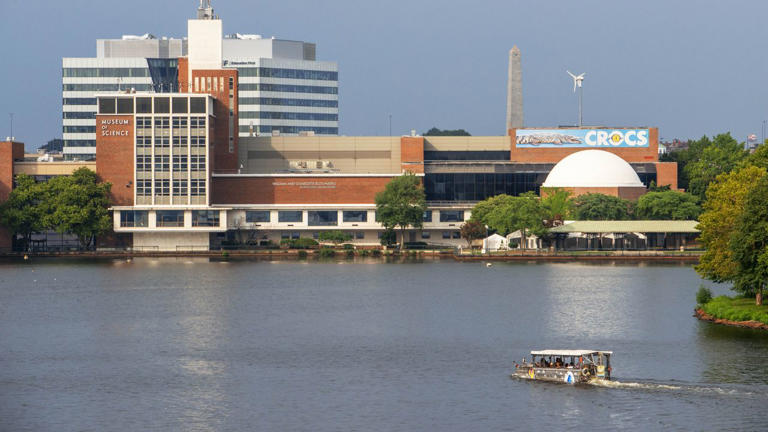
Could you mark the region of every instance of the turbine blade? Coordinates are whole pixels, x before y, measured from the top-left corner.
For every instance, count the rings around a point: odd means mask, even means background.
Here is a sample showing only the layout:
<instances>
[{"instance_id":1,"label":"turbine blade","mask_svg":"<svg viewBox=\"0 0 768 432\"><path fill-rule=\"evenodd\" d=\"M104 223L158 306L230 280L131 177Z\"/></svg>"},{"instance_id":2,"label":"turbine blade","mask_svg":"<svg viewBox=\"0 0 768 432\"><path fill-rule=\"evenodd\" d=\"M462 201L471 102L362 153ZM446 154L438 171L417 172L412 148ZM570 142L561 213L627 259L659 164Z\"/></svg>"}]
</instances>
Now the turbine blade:
<instances>
[{"instance_id":1,"label":"turbine blade","mask_svg":"<svg viewBox=\"0 0 768 432\"><path fill-rule=\"evenodd\" d=\"M577 78L576 77L574 74L567 70L566 72L573 78Z\"/></svg>"}]
</instances>

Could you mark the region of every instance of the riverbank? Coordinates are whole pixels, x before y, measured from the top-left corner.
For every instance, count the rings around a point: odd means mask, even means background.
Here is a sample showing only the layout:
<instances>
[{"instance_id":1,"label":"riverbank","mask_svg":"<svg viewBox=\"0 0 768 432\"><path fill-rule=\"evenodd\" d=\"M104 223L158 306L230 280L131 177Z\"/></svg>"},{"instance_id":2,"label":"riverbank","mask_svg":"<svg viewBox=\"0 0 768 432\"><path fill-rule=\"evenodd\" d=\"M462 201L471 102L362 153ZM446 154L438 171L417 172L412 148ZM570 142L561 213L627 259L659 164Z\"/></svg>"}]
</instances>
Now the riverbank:
<instances>
[{"instance_id":1,"label":"riverbank","mask_svg":"<svg viewBox=\"0 0 768 432\"><path fill-rule=\"evenodd\" d=\"M609 260L614 261L641 261L678 262L697 263L701 252L655 251L590 251L558 252L529 250L511 251L501 254L456 254L451 250L408 250L400 252L396 250L334 249L334 256L321 255L322 249L305 250L297 249L265 249L261 250L198 251L183 250L175 251L157 251L105 250L81 252L60 252L10 253L0 254L0 258L16 259L33 258L113 258L118 259L140 257L170 257L249 258L288 259L301 259L319 257L370 257L374 258L415 257L442 259L453 259L457 261L531 261L560 262Z\"/></svg>"},{"instance_id":2,"label":"riverbank","mask_svg":"<svg viewBox=\"0 0 768 432\"><path fill-rule=\"evenodd\" d=\"M764 330L768 330L768 306L756 306L753 298L733 298L725 296L721 296L715 298L703 305L699 305L695 311L694 316L700 320L705 321L712 322L716 324Z\"/></svg>"}]
</instances>

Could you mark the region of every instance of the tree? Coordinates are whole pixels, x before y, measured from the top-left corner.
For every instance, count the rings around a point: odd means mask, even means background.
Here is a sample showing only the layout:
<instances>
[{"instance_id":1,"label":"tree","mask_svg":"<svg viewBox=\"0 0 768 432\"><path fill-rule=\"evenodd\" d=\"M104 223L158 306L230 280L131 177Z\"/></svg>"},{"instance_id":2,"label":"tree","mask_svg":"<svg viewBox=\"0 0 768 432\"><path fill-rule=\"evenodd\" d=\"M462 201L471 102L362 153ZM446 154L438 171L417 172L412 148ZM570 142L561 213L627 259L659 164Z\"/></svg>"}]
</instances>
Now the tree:
<instances>
[{"instance_id":1,"label":"tree","mask_svg":"<svg viewBox=\"0 0 768 432\"><path fill-rule=\"evenodd\" d=\"M755 166L764 168L768 170L768 139L766 142L755 149L754 153L750 154L744 161L744 166Z\"/></svg>"},{"instance_id":2,"label":"tree","mask_svg":"<svg viewBox=\"0 0 768 432\"><path fill-rule=\"evenodd\" d=\"M636 205L635 213L638 219L659 220L696 220L701 212L698 202L698 198L688 193L668 190L669 191L650 192L640 197Z\"/></svg>"},{"instance_id":3,"label":"tree","mask_svg":"<svg viewBox=\"0 0 768 432\"><path fill-rule=\"evenodd\" d=\"M711 144L705 147L697 158L692 160L684 166L684 170L689 182L688 187L690 192L701 199L704 199L707 187L720 174L729 172L741 164L741 163L747 156L742 144L738 143L729 133L717 135L712 141Z\"/></svg>"},{"instance_id":4,"label":"tree","mask_svg":"<svg viewBox=\"0 0 768 432\"><path fill-rule=\"evenodd\" d=\"M621 198L603 194L595 193L582 194L575 199L575 216L577 220L626 220L631 219L632 209L632 203Z\"/></svg>"},{"instance_id":5,"label":"tree","mask_svg":"<svg viewBox=\"0 0 768 432\"><path fill-rule=\"evenodd\" d=\"M43 197L43 184L35 182L34 178L27 175L22 174L16 177L16 186L11 192L7 200L0 207L0 224L7 228L11 233L22 236L24 244L24 250L28 250L31 240L31 234L42 231L46 228L43 224L42 209L40 203Z\"/></svg>"},{"instance_id":6,"label":"tree","mask_svg":"<svg viewBox=\"0 0 768 432\"><path fill-rule=\"evenodd\" d=\"M768 280L768 176L763 175L746 195L743 209L735 225L733 234L729 243L733 258L738 265L734 278L734 289L746 293L755 293L756 305L762 305L762 295L765 285Z\"/></svg>"},{"instance_id":7,"label":"tree","mask_svg":"<svg viewBox=\"0 0 768 432\"><path fill-rule=\"evenodd\" d=\"M70 233L76 235L82 247L88 248L95 244L95 237L112 228L112 222L108 211L109 203L108 195L111 187L110 183L99 183L96 173L84 167L78 169L70 176L54 177L46 183L43 202L44 206L43 222L45 226L61 233Z\"/></svg>"},{"instance_id":8,"label":"tree","mask_svg":"<svg viewBox=\"0 0 768 432\"><path fill-rule=\"evenodd\" d=\"M523 244L526 244L525 239L527 235L531 234L542 237L547 231L543 223L544 213L538 196L532 192L528 192L515 197L504 195L493 197L479 203L473 208L471 220L478 221L486 225L492 230L504 235L520 230Z\"/></svg>"},{"instance_id":9,"label":"tree","mask_svg":"<svg viewBox=\"0 0 768 432\"><path fill-rule=\"evenodd\" d=\"M335 230L330 231L323 231L319 233L318 239L322 242L331 242L338 246L339 244L347 242L352 239L352 235L341 231Z\"/></svg>"},{"instance_id":10,"label":"tree","mask_svg":"<svg viewBox=\"0 0 768 432\"><path fill-rule=\"evenodd\" d=\"M738 273L738 264L734 258L730 243L738 222L744 209L747 195L751 187L766 176L766 169L757 167L746 167L731 172L719 175L706 192L707 199L703 204L704 212L700 215L698 228L701 232L700 240L705 247L705 251L695 269L704 278L717 282L726 282L734 280Z\"/></svg>"},{"instance_id":11,"label":"tree","mask_svg":"<svg viewBox=\"0 0 768 432\"><path fill-rule=\"evenodd\" d=\"M485 225L481 222L477 221L469 220L462 225L460 231L461 237L467 241L468 247L472 248L472 242L475 240L479 240L485 238L487 233L487 229Z\"/></svg>"},{"instance_id":12,"label":"tree","mask_svg":"<svg viewBox=\"0 0 768 432\"><path fill-rule=\"evenodd\" d=\"M383 246L389 246L397 243L396 232L392 229L385 229L385 230L382 234L380 240L380 244Z\"/></svg>"},{"instance_id":13,"label":"tree","mask_svg":"<svg viewBox=\"0 0 768 432\"><path fill-rule=\"evenodd\" d=\"M544 225L549 228L562 225L564 221L571 216L574 208L574 202L571 196L571 192L563 189L556 188L549 190L541 200L541 204L544 216Z\"/></svg>"},{"instance_id":14,"label":"tree","mask_svg":"<svg viewBox=\"0 0 768 432\"><path fill-rule=\"evenodd\" d=\"M435 127L433 127L425 133L424 132L423 136L471 136L471 134L464 129L450 130L441 130Z\"/></svg>"},{"instance_id":15,"label":"tree","mask_svg":"<svg viewBox=\"0 0 768 432\"><path fill-rule=\"evenodd\" d=\"M383 191L376 194L375 199L378 217L383 226L388 229L401 228L401 237L400 250L404 249L405 237L405 231L408 227L421 228L423 224L423 215L426 210L426 198L420 179L411 173L405 173L389 182Z\"/></svg>"}]
</instances>

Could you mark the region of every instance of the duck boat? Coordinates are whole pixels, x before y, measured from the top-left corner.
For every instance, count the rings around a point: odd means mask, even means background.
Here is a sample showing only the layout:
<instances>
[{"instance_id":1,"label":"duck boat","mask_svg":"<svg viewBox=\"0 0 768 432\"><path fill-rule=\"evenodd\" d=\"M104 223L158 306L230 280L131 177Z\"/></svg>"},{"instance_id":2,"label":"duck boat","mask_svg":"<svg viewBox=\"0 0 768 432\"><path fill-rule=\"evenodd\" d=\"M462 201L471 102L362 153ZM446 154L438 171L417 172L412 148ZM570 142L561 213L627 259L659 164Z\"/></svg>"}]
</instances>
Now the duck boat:
<instances>
[{"instance_id":1,"label":"duck boat","mask_svg":"<svg viewBox=\"0 0 768 432\"><path fill-rule=\"evenodd\" d=\"M610 380L612 371L610 360L613 353L609 351L583 350L542 350L538 351L531 351L530 363L524 357L521 363L515 363L515 369L511 377L515 378L571 384L588 383L598 380Z\"/></svg>"}]
</instances>

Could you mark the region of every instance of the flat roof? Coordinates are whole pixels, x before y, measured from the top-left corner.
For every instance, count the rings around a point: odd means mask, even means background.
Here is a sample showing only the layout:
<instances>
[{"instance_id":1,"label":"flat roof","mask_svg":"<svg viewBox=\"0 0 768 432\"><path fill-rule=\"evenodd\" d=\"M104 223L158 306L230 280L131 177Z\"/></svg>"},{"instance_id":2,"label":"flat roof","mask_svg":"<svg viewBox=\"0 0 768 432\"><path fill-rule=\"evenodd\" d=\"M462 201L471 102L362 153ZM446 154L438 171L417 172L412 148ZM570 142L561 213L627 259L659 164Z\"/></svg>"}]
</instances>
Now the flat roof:
<instances>
[{"instance_id":1,"label":"flat roof","mask_svg":"<svg viewBox=\"0 0 768 432\"><path fill-rule=\"evenodd\" d=\"M549 350L531 351L531 355L556 356L581 356L600 353L609 355L614 353L611 351L589 350L581 350L578 349L574 350Z\"/></svg>"},{"instance_id":2,"label":"flat roof","mask_svg":"<svg viewBox=\"0 0 768 432\"><path fill-rule=\"evenodd\" d=\"M550 229L550 233L618 233L629 232L652 233L699 233L698 227L698 221L692 220L630 220L626 221L576 221Z\"/></svg>"}]
</instances>

